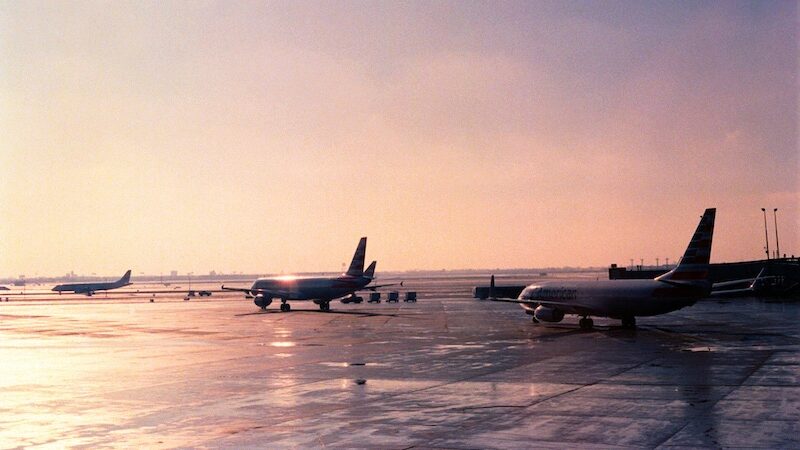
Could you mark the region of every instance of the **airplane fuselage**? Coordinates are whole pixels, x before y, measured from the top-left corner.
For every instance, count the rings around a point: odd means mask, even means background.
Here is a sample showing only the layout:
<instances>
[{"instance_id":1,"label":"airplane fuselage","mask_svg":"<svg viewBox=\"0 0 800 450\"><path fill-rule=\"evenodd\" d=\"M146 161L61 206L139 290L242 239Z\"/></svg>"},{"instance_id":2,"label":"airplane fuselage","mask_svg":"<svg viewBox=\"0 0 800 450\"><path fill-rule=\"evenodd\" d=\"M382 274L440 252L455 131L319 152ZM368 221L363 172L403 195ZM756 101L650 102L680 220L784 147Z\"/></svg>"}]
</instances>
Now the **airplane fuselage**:
<instances>
[{"instance_id":1,"label":"airplane fuselage","mask_svg":"<svg viewBox=\"0 0 800 450\"><path fill-rule=\"evenodd\" d=\"M66 292L85 294L91 296L94 292L111 290L130 285L131 270L129 269L119 280L112 282L86 283L69 283L57 285L51 290L59 293Z\"/></svg>"},{"instance_id":2,"label":"airplane fuselage","mask_svg":"<svg viewBox=\"0 0 800 450\"><path fill-rule=\"evenodd\" d=\"M593 325L592 316L620 319L624 328L635 328L636 317L660 315L692 305L699 299L708 296L712 288L708 277L711 246L716 212L716 208L706 208L678 265L670 271L651 280L625 280L567 281L555 281L529 285L520 294L516 300L495 299L521 304L528 314L533 315L533 322L560 322L566 314L582 316L579 322L580 329L591 329Z\"/></svg>"},{"instance_id":3,"label":"airplane fuselage","mask_svg":"<svg viewBox=\"0 0 800 450\"><path fill-rule=\"evenodd\" d=\"M316 277L278 277L260 278L255 281L251 287L253 296L266 291L270 297L288 300L331 300L347 296L361 289L371 282L371 278L344 275L336 278Z\"/></svg>"},{"instance_id":4,"label":"airplane fuselage","mask_svg":"<svg viewBox=\"0 0 800 450\"><path fill-rule=\"evenodd\" d=\"M52 288L52 291L59 292L70 292L82 294L88 294L99 291L110 290L130 285L132 283L104 282L102 283L75 283L58 285Z\"/></svg>"},{"instance_id":5,"label":"airplane fuselage","mask_svg":"<svg viewBox=\"0 0 800 450\"><path fill-rule=\"evenodd\" d=\"M321 311L330 312L330 301L342 298L344 303L347 297L355 302L360 303L361 299L354 295L357 291L367 289L373 291L378 288L393 285L389 284L367 286L373 281L377 262L373 261L365 270L364 266L367 238L362 236L347 271L338 277L310 277L284 276L260 278L254 281L250 288L229 287L221 286L221 290L242 292L264 311L275 299L279 299L281 303L280 308L283 313L291 310L291 306L287 301L296 300L310 300L319 306Z\"/></svg>"},{"instance_id":6,"label":"airplane fuselage","mask_svg":"<svg viewBox=\"0 0 800 450\"><path fill-rule=\"evenodd\" d=\"M525 288L519 296L519 300L538 301L569 314L598 316L619 319L627 317L659 315L693 305L699 298L707 296L709 289L692 285L679 285L653 280L598 280L596 281L548 282L533 284ZM536 304L522 304L523 308L531 315L535 309Z\"/></svg>"}]
</instances>

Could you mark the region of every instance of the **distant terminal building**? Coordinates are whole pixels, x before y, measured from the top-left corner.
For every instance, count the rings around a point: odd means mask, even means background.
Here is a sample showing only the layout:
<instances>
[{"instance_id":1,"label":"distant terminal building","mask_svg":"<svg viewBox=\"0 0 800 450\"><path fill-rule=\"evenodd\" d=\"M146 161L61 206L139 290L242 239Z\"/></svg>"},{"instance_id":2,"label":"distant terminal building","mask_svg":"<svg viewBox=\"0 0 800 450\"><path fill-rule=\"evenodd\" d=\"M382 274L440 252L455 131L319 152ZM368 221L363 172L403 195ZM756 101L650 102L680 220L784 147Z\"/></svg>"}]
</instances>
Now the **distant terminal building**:
<instances>
[{"instance_id":1,"label":"distant terminal building","mask_svg":"<svg viewBox=\"0 0 800 450\"><path fill-rule=\"evenodd\" d=\"M645 269L637 265L635 270L629 270L625 267L620 267L616 264L611 264L608 270L609 279L613 280L618 279L653 279L671 270L671 268L667 267L652 269Z\"/></svg>"}]
</instances>

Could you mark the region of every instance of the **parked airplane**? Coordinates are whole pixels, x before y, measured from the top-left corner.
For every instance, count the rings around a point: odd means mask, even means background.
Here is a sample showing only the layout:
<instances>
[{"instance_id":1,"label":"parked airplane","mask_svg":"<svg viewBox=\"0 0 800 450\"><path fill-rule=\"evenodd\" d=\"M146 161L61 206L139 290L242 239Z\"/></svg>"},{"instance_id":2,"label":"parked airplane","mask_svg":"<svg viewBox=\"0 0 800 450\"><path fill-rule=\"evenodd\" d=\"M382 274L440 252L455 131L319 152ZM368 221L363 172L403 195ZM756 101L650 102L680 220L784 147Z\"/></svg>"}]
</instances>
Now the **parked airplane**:
<instances>
[{"instance_id":1,"label":"parked airplane","mask_svg":"<svg viewBox=\"0 0 800 450\"><path fill-rule=\"evenodd\" d=\"M335 278L327 277L310 277L282 276L257 279L250 288L236 288L221 286L222 290L243 292L247 296L253 296L255 304L262 309L266 309L276 297L281 301L280 311L287 312L291 310L289 300L313 301L323 311L330 311L330 301L349 296L355 296L355 292L362 290L374 290L380 287L392 286L392 284L368 286L374 277L376 264L374 260L365 271L364 266L367 237L362 237L358 245L347 272Z\"/></svg>"},{"instance_id":2,"label":"parked airplane","mask_svg":"<svg viewBox=\"0 0 800 450\"><path fill-rule=\"evenodd\" d=\"M775 287L779 285L779 276L767 275L767 267L763 267L755 278L750 278L714 283L712 289L710 296L715 297L737 297L767 295L773 294L779 290Z\"/></svg>"},{"instance_id":3,"label":"parked airplane","mask_svg":"<svg viewBox=\"0 0 800 450\"><path fill-rule=\"evenodd\" d=\"M590 329L593 325L592 316L621 319L623 327L635 328L635 317L664 314L694 304L697 300L708 296L711 291L711 283L708 277L710 256L716 208L706 209L694 234L679 264L672 270L652 280L616 280L545 282L527 286L516 299L493 299L499 301L518 303L532 316L534 322L560 322L566 313L581 316L579 324L582 329Z\"/></svg>"},{"instance_id":4,"label":"parked airplane","mask_svg":"<svg viewBox=\"0 0 800 450\"><path fill-rule=\"evenodd\" d=\"M128 270L120 279L114 282L84 283L70 283L57 285L51 289L59 293L66 292L85 294L90 296L97 291L105 291L119 288L130 285L131 270Z\"/></svg>"}]
</instances>

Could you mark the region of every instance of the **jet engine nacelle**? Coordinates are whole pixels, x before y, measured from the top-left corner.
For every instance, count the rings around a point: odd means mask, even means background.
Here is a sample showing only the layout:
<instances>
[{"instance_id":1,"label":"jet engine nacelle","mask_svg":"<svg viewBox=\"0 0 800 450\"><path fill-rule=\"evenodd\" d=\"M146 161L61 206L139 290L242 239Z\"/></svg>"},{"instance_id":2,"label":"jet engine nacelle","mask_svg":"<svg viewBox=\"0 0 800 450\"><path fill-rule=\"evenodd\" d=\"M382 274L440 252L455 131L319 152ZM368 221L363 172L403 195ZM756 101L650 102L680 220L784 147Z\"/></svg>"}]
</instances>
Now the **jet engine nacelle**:
<instances>
[{"instance_id":1,"label":"jet engine nacelle","mask_svg":"<svg viewBox=\"0 0 800 450\"><path fill-rule=\"evenodd\" d=\"M265 308L271 304L272 302L272 298L270 297L266 297L263 295L258 295L254 297L254 304L261 308Z\"/></svg>"},{"instance_id":2,"label":"jet engine nacelle","mask_svg":"<svg viewBox=\"0 0 800 450\"><path fill-rule=\"evenodd\" d=\"M544 306L538 306L534 311L534 316L538 321L545 322L559 322L563 320L564 316L564 312L558 309L548 307Z\"/></svg>"}]
</instances>

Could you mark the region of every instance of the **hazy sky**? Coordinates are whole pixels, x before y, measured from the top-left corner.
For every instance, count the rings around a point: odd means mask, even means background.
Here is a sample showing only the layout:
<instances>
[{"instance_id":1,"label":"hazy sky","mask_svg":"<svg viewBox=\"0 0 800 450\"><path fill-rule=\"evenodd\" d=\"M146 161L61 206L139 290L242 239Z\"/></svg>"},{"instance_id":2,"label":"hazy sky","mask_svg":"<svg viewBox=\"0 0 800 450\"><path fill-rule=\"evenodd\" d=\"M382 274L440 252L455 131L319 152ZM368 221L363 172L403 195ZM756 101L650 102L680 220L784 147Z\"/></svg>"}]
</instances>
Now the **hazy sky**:
<instances>
[{"instance_id":1,"label":"hazy sky","mask_svg":"<svg viewBox=\"0 0 800 450\"><path fill-rule=\"evenodd\" d=\"M798 152L798 7L796 1L710 2L353 2L339 1L233 2L225 1L45 2L0 0L0 276L123 273L235 271L255 272L338 271L351 256L359 236L369 236L367 258L379 260L378 270L628 264L630 258L679 258L705 207L718 207L712 261L730 261L763 257L764 229L761 207L778 208L780 251L799 255L800 202ZM775 247L770 214L770 245Z\"/></svg>"}]
</instances>

